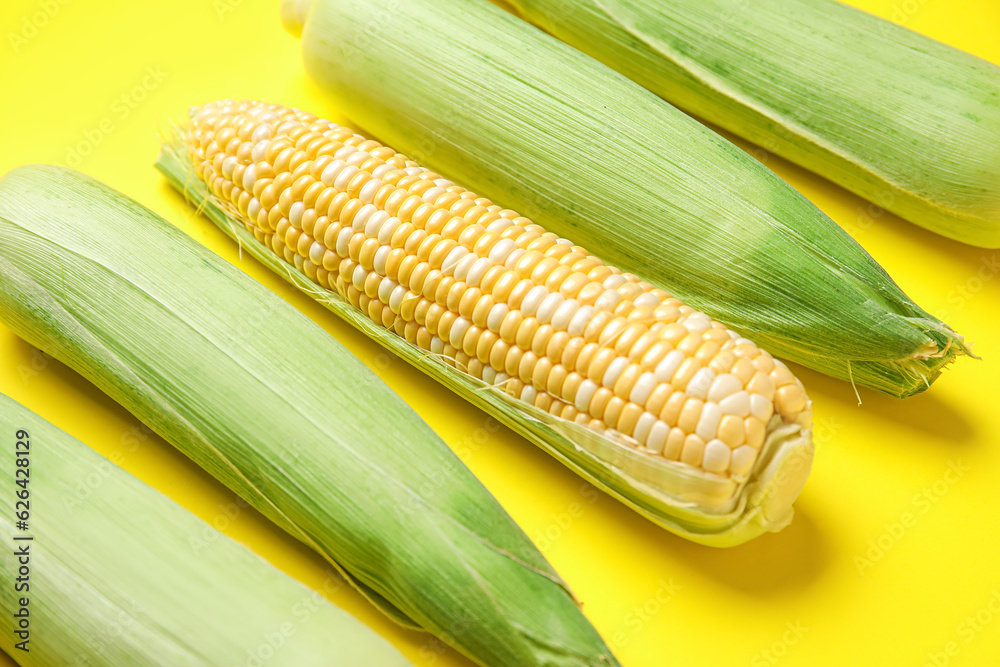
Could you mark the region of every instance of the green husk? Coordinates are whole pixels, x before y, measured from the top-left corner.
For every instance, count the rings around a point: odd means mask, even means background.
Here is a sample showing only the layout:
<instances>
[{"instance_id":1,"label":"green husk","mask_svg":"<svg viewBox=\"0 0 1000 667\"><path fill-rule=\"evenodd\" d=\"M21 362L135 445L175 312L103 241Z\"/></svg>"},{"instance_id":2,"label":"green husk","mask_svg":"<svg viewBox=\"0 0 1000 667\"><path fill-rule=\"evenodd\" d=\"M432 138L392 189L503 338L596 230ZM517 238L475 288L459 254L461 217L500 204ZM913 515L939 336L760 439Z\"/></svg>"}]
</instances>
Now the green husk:
<instances>
[{"instance_id":1,"label":"green husk","mask_svg":"<svg viewBox=\"0 0 1000 667\"><path fill-rule=\"evenodd\" d=\"M0 515L0 534L9 549L28 548L28 575L18 574L19 561L7 554L0 562L5 589L0 599L0 647L23 666L109 665L122 666L263 664L293 666L341 664L402 666L411 664L388 643L371 630L82 443L0 393L0 432L4 433L7 470L15 471L15 442L28 437L29 476L26 490L9 479L4 487L10 510ZM27 531L16 529L12 514L16 491L28 491L30 512ZM19 635L20 599L28 598L28 635ZM192 548L193 538L206 546Z\"/></svg>"},{"instance_id":2,"label":"green husk","mask_svg":"<svg viewBox=\"0 0 1000 667\"><path fill-rule=\"evenodd\" d=\"M872 258L837 225L792 188L740 149L624 77L484 0L410 0L387 7L374 0L317 0L308 13L302 35L306 68L340 108L397 149L596 253L607 262L643 277L726 324L777 355L834 376L901 397L925 390L947 363L968 352L960 336L911 301ZM284 13L293 30L301 9Z\"/></svg>"},{"instance_id":3,"label":"green husk","mask_svg":"<svg viewBox=\"0 0 1000 667\"><path fill-rule=\"evenodd\" d=\"M746 480L724 478L641 453L569 421L559 419L453 368L442 358L421 349L377 324L334 291L323 290L256 240L225 203L217 200L198 177L179 133L164 145L157 167L177 189L216 225L240 244L241 249L375 341L391 351L542 448L578 474L668 530L695 542L716 547L735 546L768 531L778 531L792 521L792 504L800 492L810 470L813 453L810 430L794 425L772 429L759 460Z\"/></svg>"},{"instance_id":4,"label":"green husk","mask_svg":"<svg viewBox=\"0 0 1000 667\"><path fill-rule=\"evenodd\" d=\"M509 0L520 15L674 104L762 146L927 229L975 246L1000 248L1000 67L874 16L832 0L572 0Z\"/></svg>"},{"instance_id":5,"label":"green husk","mask_svg":"<svg viewBox=\"0 0 1000 667\"><path fill-rule=\"evenodd\" d=\"M400 623L429 630L481 664L556 665L609 665L618 663L576 605L566 586L516 524L436 434L395 393L327 333L274 294L136 202L79 173L56 167L20 167L0 179L0 318L23 338L75 369L273 521L338 567L375 605Z\"/></svg>"}]
</instances>

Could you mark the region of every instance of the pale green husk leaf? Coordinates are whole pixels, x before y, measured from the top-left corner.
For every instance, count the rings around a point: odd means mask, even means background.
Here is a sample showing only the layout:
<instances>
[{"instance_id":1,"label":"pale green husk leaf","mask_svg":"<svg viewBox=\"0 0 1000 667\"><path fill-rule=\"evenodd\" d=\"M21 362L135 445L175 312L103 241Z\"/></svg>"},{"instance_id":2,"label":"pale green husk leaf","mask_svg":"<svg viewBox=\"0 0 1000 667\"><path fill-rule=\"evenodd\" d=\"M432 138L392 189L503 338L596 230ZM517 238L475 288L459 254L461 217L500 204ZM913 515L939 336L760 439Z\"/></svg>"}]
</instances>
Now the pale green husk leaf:
<instances>
[{"instance_id":1,"label":"pale green husk leaf","mask_svg":"<svg viewBox=\"0 0 1000 667\"><path fill-rule=\"evenodd\" d=\"M28 548L28 575L19 575L20 562L8 554L0 562L5 591L0 598L0 647L24 666L105 665L109 667L260 664L294 667L336 664L401 666L411 664L389 644L367 627L74 438L6 396L0 394L0 430L5 436L5 469L14 471L17 433L27 431L29 471L27 489L7 480L4 487L12 509L0 515L0 530L6 549ZM30 514L27 531L16 529L13 519L14 492L28 490ZM19 635L20 598L28 599L28 635Z\"/></svg>"}]
</instances>

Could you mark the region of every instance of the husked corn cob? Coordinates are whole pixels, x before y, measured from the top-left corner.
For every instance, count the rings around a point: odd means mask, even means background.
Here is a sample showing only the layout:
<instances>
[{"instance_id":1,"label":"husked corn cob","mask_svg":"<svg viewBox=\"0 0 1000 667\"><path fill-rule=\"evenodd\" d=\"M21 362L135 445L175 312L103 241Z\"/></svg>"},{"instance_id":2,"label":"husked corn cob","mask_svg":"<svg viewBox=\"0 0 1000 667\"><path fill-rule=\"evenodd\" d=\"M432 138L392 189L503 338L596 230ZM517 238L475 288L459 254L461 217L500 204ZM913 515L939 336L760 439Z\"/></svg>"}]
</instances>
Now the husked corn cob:
<instances>
[{"instance_id":1,"label":"husked corn cob","mask_svg":"<svg viewBox=\"0 0 1000 667\"><path fill-rule=\"evenodd\" d=\"M331 122L301 111L257 102L228 100L193 109L185 140L197 174L263 244L322 287L338 292L375 322L425 350L451 360L459 369L551 414L581 424L646 453L722 476L746 479L769 432L787 424L810 426L812 409L802 385L781 361L664 291L606 264L572 243L418 165L401 154Z\"/></svg>"}]
</instances>

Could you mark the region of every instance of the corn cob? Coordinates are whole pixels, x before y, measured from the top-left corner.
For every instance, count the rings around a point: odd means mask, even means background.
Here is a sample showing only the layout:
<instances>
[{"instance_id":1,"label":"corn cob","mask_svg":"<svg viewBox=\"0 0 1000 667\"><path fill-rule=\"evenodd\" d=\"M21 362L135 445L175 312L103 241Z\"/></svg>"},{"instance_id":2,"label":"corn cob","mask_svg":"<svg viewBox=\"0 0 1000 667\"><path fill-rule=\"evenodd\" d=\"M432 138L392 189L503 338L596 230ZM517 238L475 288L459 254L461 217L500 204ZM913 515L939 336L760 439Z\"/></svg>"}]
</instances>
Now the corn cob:
<instances>
[{"instance_id":1,"label":"corn cob","mask_svg":"<svg viewBox=\"0 0 1000 667\"><path fill-rule=\"evenodd\" d=\"M674 0L667 2L608 0L509 0L520 15L676 105L822 175L882 207L932 231L966 243L986 247L1000 246L1000 67L849 6L829 0Z\"/></svg>"},{"instance_id":2,"label":"corn cob","mask_svg":"<svg viewBox=\"0 0 1000 667\"><path fill-rule=\"evenodd\" d=\"M552 665L604 665L617 663L544 557L455 455L411 409L354 356L293 307L132 200L76 172L55 167L29 166L10 171L0 182L0 317L14 332L82 374L283 529L321 554L388 616L407 626L429 630L481 664Z\"/></svg>"},{"instance_id":3,"label":"corn cob","mask_svg":"<svg viewBox=\"0 0 1000 667\"><path fill-rule=\"evenodd\" d=\"M753 340L777 356L900 397L924 390L946 364L968 351L958 334L913 303L859 245L806 199L747 154L619 74L483 0L410 0L387 7L373 0L316 0L309 11L285 12L290 21L307 14L302 36L306 67L342 110L392 145L442 173L460 175L468 187L523 212L550 231L573 238L622 270L632 272Z\"/></svg>"},{"instance_id":4,"label":"corn cob","mask_svg":"<svg viewBox=\"0 0 1000 667\"><path fill-rule=\"evenodd\" d=\"M306 112L257 102L222 101L193 110L186 137L188 152L198 175L262 243L322 287L335 290L377 323L417 346L451 360L463 371L551 414L617 437L642 451L712 473L746 479L769 432L794 423L808 429L813 411L801 384L782 363L717 322L635 276L606 265L580 247L418 165L395 151Z\"/></svg>"},{"instance_id":5,"label":"corn cob","mask_svg":"<svg viewBox=\"0 0 1000 667\"><path fill-rule=\"evenodd\" d=\"M18 574L19 560L6 556L0 562L5 584L21 576L17 593L0 595L0 647L23 666L111 665L120 666L266 664L270 666L329 665L332 658L340 665L410 665L390 644L354 619L83 444L0 393L0 430L6 435L11 457L20 449L30 467L9 467L25 485L10 487L26 493L31 511L27 531L16 529L9 511L0 516L0 530L6 545L28 550L28 575ZM192 550L192 537L207 546ZM22 615L21 598L29 600ZM12 437L25 444L14 448Z\"/></svg>"},{"instance_id":6,"label":"corn cob","mask_svg":"<svg viewBox=\"0 0 1000 667\"><path fill-rule=\"evenodd\" d=\"M166 146L157 167L245 250L361 330L541 446L588 479L672 531L702 543L726 547L786 525L811 463L810 406L801 386L781 363L672 297L591 257L586 251L440 177L390 149L305 112L262 103L225 101L194 109L188 129Z\"/></svg>"}]
</instances>

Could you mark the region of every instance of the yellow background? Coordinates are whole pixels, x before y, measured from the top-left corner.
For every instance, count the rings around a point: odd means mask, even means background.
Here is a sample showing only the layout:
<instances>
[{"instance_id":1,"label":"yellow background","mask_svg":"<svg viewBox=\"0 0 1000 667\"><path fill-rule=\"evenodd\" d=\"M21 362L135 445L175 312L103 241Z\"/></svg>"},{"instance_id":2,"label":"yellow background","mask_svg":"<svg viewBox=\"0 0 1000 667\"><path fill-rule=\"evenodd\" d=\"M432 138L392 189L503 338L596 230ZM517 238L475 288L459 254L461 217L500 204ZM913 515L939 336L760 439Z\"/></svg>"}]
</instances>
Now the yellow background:
<instances>
[{"instance_id":1,"label":"yellow background","mask_svg":"<svg viewBox=\"0 0 1000 667\"><path fill-rule=\"evenodd\" d=\"M960 360L926 393L903 402L862 390L863 407L858 407L850 385L798 368L815 404L817 457L791 527L738 548L718 551L685 543L589 487L542 451L502 428L464 459L545 553L584 603L584 610L627 667L662 665L922 665L926 664L1000 665L1000 615L988 610L990 599L1000 611L1000 513L997 509L1000 341L1000 254L953 243L870 207L866 201L772 156L765 161L854 235L916 301L968 336L984 361ZM156 3L115 0L4 0L0 9L0 173L26 162L77 163L70 148L90 142L95 148L77 167L139 200L277 292L345 343L404 397L455 448L472 438L486 417L352 330L250 259L239 260L235 245L191 211L154 169L159 133L184 117L188 106L230 96L268 99L346 122L306 77L300 63L299 42L282 31L275 0L190 0ZM249 509L229 519L235 497L156 436L135 440L136 419L56 361L49 362L0 326L0 389L105 454L119 453L124 467L311 587L321 588L329 573L322 560ZM1000 64L1000 6L993 0L854 0L853 4ZM424 635L398 629L345 586L327 594L386 637L420 665L466 665L468 661ZM34 35L15 45L9 35L23 33L25 19L41 24ZM947 472L958 463L967 470L957 478Z\"/></svg>"}]
</instances>

